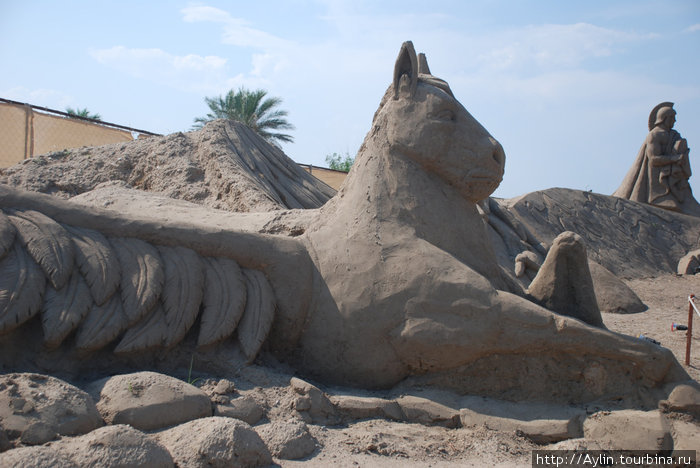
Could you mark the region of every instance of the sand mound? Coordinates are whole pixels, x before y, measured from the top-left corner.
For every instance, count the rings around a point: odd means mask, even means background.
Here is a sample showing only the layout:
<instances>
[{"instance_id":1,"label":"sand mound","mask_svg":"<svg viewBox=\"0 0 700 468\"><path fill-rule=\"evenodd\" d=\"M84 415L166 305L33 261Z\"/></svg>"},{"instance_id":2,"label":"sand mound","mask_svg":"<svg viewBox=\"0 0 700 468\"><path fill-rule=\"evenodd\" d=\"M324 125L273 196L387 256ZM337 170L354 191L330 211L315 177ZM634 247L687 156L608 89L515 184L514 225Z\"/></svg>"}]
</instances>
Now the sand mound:
<instances>
[{"instance_id":1,"label":"sand mound","mask_svg":"<svg viewBox=\"0 0 700 468\"><path fill-rule=\"evenodd\" d=\"M23 189L46 193L67 198L89 191L104 182L119 181L138 189L215 208L238 212L267 211L289 208L317 208L325 203L336 191L303 170L279 149L266 142L246 126L235 122L221 120L208 123L202 130L97 147L86 147L45 154L0 171L0 182Z\"/></svg>"},{"instance_id":2,"label":"sand mound","mask_svg":"<svg viewBox=\"0 0 700 468\"><path fill-rule=\"evenodd\" d=\"M551 188L507 200L492 199L488 218L499 255L499 263L510 268L516 255L524 250L536 251L541 255L542 246L550 245L556 236L565 231L575 232L584 239L588 252L589 259L603 266L619 277L628 278L641 278L667 273L675 273L679 259L698 246L698 233L700 229L700 219L616 197L569 189Z\"/></svg>"}]
</instances>

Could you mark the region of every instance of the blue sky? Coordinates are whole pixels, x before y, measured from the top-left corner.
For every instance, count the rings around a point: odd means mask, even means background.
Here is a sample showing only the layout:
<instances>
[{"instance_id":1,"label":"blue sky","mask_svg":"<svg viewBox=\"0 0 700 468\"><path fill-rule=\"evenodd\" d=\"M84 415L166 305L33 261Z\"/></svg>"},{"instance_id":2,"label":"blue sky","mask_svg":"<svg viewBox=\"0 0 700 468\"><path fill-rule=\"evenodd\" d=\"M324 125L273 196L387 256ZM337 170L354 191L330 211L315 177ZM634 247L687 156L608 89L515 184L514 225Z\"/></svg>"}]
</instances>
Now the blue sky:
<instances>
[{"instance_id":1,"label":"blue sky","mask_svg":"<svg viewBox=\"0 0 700 468\"><path fill-rule=\"evenodd\" d=\"M688 139L694 175L690 183L700 199L700 43L700 0L520 1L516 0L432 1L210 1L198 3L183 1L64 1L0 0L0 97L63 110L66 106L87 108L107 121L160 133L190 130L194 118L208 113L203 97L219 95L241 86L266 89L270 95L281 97L295 129L295 143L282 145L285 152L297 162L323 166L327 153L355 153L369 129L373 113L391 79L395 58L403 41L412 39L417 51L426 53L432 73L448 81L460 102L503 144L507 157L505 180L495 195L507 198L554 186L612 193L624 177L646 135L648 113L658 102L673 101L678 114L676 128Z\"/></svg>"}]
</instances>

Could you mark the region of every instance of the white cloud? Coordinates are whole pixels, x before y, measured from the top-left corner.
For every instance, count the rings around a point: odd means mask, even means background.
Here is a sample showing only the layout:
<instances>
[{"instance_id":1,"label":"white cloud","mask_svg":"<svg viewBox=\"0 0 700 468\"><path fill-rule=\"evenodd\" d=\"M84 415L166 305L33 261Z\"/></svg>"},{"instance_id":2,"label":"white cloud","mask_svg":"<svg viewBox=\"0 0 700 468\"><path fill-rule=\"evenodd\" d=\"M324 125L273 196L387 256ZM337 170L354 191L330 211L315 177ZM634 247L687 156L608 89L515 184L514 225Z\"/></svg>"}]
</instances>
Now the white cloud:
<instances>
[{"instance_id":1,"label":"white cloud","mask_svg":"<svg viewBox=\"0 0 700 468\"><path fill-rule=\"evenodd\" d=\"M650 35L644 36L600 27L585 23L575 24L550 24L525 27L477 38L475 44L484 51L477 54L477 63L485 68L493 70L522 69L535 67L539 69L556 69L576 67L588 59L606 57L610 56L623 49L626 43L650 39Z\"/></svg>"},{"instance_id":2,"label":"white cloud","mask_svg":"<svg viewBox=\"0 0 700 468\"><path fill-rule=\"evenodd\" d=\"M226 44L242 47L248 47L260 49L283 47L292 45L291 42L282 39L276 36L250 26L246 20L233 17L227 12L214 7L204 6L193 6L184 8L180 11L183 15L183 20L187 22L209 22L222 23L224 28L222 36L222 42Z\"/></svg>"},{"instance_id":3,"label":"white cloud","mask_svg":"<svg viewBox=\"0 0 700 468\"><path fill-rule=\"evenodd\" d=\"M191 6L182 9L183 19L186 22L198 22L202 21L219 22L225 23L231 20L231 17L229 13L223 10L214 7L204 6Z\"/></svg>"},{"instance_id":4,"label":"white cloud","mask_svg":"<svg viewBox=\"0 0 700 468\"><path fill-rule=\"evenodd\" d=\"M700 23L696 24L695 24L685 29L684 32L691 33L697 32L700 31Z\"/></svg>"},{"instance_id":5,"label":"white cloud","mask_svg":"<svg viewBox=\"0 0 700 468\"><path fill-rule=\"evenodd\" d=\"M165 58L170 60L175 68L180 70L209 71L222 69L226 63L226 59L215 56L206 56L204 57L192 54L184 56L169 56Z\"/></svg>"},{"instance_id":6,"label":"white cloud","mask_svg":"<svg viewBox=\"0 0 700 468\"><path fill-rule=\"evenodd\" d=\"M154 48L143 49L120 46L116 46L108 49L93 49L89 51L90 55L100 63L137 78L142 78L183 90L200 92L207 91L217 88L219 83L225 79L225 74L226 59L215 56L203 56L192 54L181 56L172 55L160 49Z\"/></svg>"},{"instance_id":7,"label":"white cloud","mask_svg":"<svg viewBox=\"0 0 700 468\"><path fill-rule=\"evenodd\" d=\"M290 67L291 63L289 57L303 55L302 47L294 42L283 39L260 29L251 26L247 20L234 17L224 10L208 6L192 6L181 9L183 20L187 22L210 22L222 24L221 42L227 45L258 50L251 56L251 68L246 83L263 81L269 84L268 80L263 78L279 74Z\"/></svg>"},{"instance_id":8,"label":"white cloud","mask_svg":"<svg viewBox=\"0 0 700 468\"><path fill-rule=\"evenodd\" d=\"M266 48L272 48L287 47L293 44L266 32L249 26L244 20L232 18L224 27L223 42L227 44L242 47L247 47L263 49Z\"/></svg>"}]
</instances>

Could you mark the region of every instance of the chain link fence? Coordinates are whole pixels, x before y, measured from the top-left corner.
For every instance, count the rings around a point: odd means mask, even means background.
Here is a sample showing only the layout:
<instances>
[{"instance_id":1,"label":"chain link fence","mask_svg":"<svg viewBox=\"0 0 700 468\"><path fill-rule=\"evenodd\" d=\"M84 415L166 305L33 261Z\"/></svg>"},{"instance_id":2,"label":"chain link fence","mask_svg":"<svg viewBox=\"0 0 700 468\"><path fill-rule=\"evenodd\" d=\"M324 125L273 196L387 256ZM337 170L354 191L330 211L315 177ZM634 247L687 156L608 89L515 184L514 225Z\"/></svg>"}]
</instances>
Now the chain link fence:
<instances>
[{"instance_id":1,"label":"chain link fence","mask_svg":"<svg viewBox=\"0 0 700 468\"><path fill-rule=\"evenodd\" d=\"M73 116L64 112L0 98L0 168L10 166L37 155L72 148L130 141L142 135L157 135L146 131L86 118Z\"/></svg>"}]
</instances>

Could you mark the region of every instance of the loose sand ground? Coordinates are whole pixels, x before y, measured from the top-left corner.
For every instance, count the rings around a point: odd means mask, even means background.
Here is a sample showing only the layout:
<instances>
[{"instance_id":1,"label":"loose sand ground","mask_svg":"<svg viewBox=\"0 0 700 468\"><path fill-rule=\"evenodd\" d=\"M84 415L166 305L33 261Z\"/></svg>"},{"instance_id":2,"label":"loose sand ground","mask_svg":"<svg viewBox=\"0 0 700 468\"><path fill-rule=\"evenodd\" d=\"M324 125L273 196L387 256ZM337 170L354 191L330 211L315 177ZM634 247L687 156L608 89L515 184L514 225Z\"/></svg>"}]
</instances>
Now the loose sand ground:
<instances>
[{"instance_id":1,"label":"loose sand ground","mask_svg":"<svg viewBox=\"0 0 700 468\"><path fill-rule=\"evenodd\" d=\"M662 346L670 349L681 363L685 363L686 343L686 331L672 331L671 326L673 322L686 325L688 321L688 295L697 293L696 305L700 310L700 275L690 276L680 276L669 274L653 278L626 280L627 283L650 309L642 313L625 315L617 314L603 314L604 322L608 328L614 331L634 336L644 335L660 342ZM694 330L691 348L691 359L690 366L684 366L693 379L700 381L700 315L694 312Z\"/></svg>"}]
</instances>

